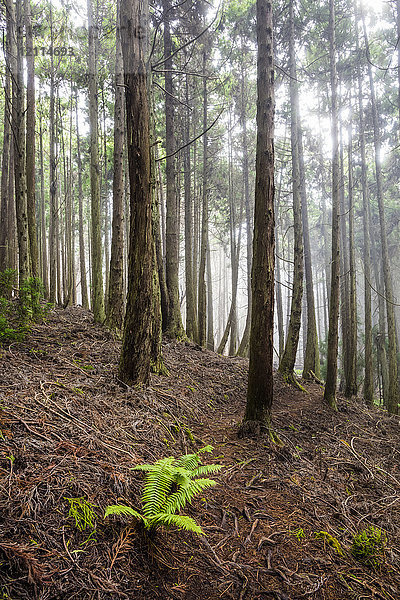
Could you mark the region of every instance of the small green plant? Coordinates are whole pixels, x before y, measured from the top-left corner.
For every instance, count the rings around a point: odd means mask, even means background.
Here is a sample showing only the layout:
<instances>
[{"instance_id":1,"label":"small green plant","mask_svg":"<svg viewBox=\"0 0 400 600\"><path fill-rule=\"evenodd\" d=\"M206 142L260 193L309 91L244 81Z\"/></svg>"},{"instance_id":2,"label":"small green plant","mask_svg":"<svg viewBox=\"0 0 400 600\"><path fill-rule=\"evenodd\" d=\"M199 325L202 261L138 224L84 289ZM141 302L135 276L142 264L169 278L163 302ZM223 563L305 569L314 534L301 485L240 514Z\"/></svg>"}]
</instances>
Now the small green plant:
<instances>
[{"instance_id":1,"label":"small green plant","mask_svg":"<svg viewBox=\"0 0 400 600\"><path fill-rule=\"evenodd\" d=\"M161 526L168 528L172 526L199 534L204 534L201 528L191 517L175 514L184 508L187 503L191 503L192 499L206 489L216 485L216 481L201 476L217 472L221 469L220 465L211 464L207 465L202 464L201 455L212 452L213 448L209 444L195 453L183 455L179 458L170 457L158 460L153 464L146 464L138 465L133 469L146 472L145 481L141 501L143 508L143 515L129 506L121 505L111 505L106 508L105 517L112 515L125 515L130 516L139 521L147 532L152 533Z\"/></svg>"},{"instance_id":2,"label":"small green plant","mask_svg":"<svg viewBox=\"0 0 400 600\"><path fill-rule=\"evenodd\" d=\"M324 544L328 544L339 556L344 556L344 552L340 543L339 540L327 532L325 531L320 531L315 533L315 538L323 540Z\"/></svg>"},{"instance_id":3,"label":"small green plant","mask_svg":"<svg viewBox=\"0 0 400 600\"><path fill-rule=\"evenodd\" d=\"M69 510L68 517L75 519L75 526L81 531L90 528L94 529L95 527L96 514L95 511L96 506L88 501L84 497L74 498L69 498L65 497L64 499L68 501L69 505Z\"/></svg>"},{"instance_id":4,"label":"small green plant","mask_svg":"<svg viewBox=\"0 0 400 600\"><path fill-rule=\"evenodd\" d=\"M387 544L387 537L384 531L371 525L357 534L353 536L351 551L353 557L371 568L376 568L383 563L385 556L385 551Z\"/></svg>"},{"instance_id":5,"label":"small green plant","mask_svg":"<svg viewBox=\"0 0 400 600\"><path fill-rule=\"evenodd\" d=\"M291 532L297 539L300 542L305 539L305 534L303 528L297 528L299 529L293 530Z\"/></svg>"},{"instance_id":6,"label":"small green plant","mask_svg":"<svg viewBox=\"0 0 400 600\"><path fill-rule=\"evenodd\" d=\"M21 283L19 290L16 290L17 272L14 270L8 269L0 273L0 343L14 341L22 341L30 331L30 325L32 321L38 321L44 318L50 309L52 305L42 303L43 291L43 287L39 278L29 278ZM17 292L17 297L12 298L13 292Z\"/></svg>"}]
</instances>

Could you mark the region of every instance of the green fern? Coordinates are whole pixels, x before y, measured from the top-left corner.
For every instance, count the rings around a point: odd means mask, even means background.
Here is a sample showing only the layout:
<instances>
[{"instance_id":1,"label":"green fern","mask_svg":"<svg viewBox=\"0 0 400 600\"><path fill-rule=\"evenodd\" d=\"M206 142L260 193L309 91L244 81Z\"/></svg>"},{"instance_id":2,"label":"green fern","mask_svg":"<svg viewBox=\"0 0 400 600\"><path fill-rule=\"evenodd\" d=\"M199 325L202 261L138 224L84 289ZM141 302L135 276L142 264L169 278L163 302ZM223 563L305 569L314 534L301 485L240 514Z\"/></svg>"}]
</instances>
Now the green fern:
<instances>
[{"instance_id":1,"label":"green fern","mask_svg":"<svg viewBox=\"0 0 400 600\"><path fill-rule=\"evenodd\" d=\"M195 453L185 455L177 459L170 457L158 460L153 464L146 464L138 465L133 469L146 472L144 487L141 499L143 507L143 515L128 506L120 505L113 505L106 507L105 518L109 515L125 515L133 517L143 524L145 530L153 531L162 526L168 528L172 526L199 534L203 534L202 530L192 518L176 514L192 501L195 496L217 484L214 480L198 476L219 472L221 465L202 465L201 455L207 452L212 452L212 446L206 446Z\"/></svg>"}]
</instances>

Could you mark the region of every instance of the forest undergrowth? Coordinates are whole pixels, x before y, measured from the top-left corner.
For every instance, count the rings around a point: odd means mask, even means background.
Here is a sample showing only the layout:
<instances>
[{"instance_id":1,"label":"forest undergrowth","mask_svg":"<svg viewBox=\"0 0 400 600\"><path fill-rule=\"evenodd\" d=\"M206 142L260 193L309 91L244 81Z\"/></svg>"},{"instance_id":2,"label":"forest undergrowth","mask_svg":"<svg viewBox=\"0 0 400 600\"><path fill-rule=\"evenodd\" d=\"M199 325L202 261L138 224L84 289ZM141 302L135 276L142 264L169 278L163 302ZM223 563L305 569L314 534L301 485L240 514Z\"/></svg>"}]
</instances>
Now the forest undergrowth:
<instances>
[{"instance_id":1,"label":"forest undergrowth","mask_svg":"<svg viewBox=\"0 0 400 600\"><path fill-rule=\"evenodd\" d=\"M305 383L306 393L289 386L276 374L273 422L283 446L272 447L265 439L239 439L237 434L246 401L247 360L221 357L190 343L164 342L163 350L169 376L152 376L151 386L144 390L129 389L116 379L120 344L105 329L93 323L91 314L80 308L53 311L46 322L34 325L28 339L2 347L0 358L0 599L141 599L248 600L275 599L279 600L400 599L400 455L399 418L364 406L361 402L339 399L337 414L323 405L321 386ZM129 518L103 516L109 504L122 503L138 509L144 475L132 469L135 465L198 450L207 443L215 447L211 460L224 466L213 478L219 483L183 511L199 524L207 536L197 536L177 530L160 531L149 542Z\"/></svg>"}]
</instances>

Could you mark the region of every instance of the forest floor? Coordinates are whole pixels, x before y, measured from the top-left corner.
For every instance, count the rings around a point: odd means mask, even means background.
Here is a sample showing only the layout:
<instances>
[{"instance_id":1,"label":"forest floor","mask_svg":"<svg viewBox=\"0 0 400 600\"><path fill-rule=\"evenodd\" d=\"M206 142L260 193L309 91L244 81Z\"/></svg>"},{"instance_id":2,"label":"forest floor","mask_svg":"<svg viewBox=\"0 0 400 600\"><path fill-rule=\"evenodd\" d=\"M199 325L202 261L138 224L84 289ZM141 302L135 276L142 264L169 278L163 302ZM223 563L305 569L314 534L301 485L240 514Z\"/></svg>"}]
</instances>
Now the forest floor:
<instances>
[{"instance_id":1,"label":"forest floor","mask_svg":"<svg viewBox=\"0 0 400 600\"><path fill-rule=\"evenodd\" d=\"M245 408L247 360L222 357L188 343L164 343L164 357L170 376L152 376L151 386L143 391L125 388L116 377L120 343L101 327L93 324L91 314L80 308L54 311L45 323L35 326L26 341L0 349L0 599L95 600L124 598L139 600L229 600L370 599L400 600L400 451L399 418L356 402L339 401L339 411L335 414L323 405L321 387L307 384L305 394L288 386L276 375L273 425L285 446L273 446L264 438L239 440L238 429ZM150 546L128 518L103 517L105 507L118 501L138 508L143 475L130 469L137 464L172 455L177 456L210 443L216 448L209 459L224 466L214 477L219 483L183 511L202 525L206 538L175 530L160 531ZM387 533L387 545L380 564L374 567L358 562L351 554L352 536L372 524ZM69 514L69 498L83 497L93 505L96 516L93 529L79 530Z\"/></svg>"}]
</instances>

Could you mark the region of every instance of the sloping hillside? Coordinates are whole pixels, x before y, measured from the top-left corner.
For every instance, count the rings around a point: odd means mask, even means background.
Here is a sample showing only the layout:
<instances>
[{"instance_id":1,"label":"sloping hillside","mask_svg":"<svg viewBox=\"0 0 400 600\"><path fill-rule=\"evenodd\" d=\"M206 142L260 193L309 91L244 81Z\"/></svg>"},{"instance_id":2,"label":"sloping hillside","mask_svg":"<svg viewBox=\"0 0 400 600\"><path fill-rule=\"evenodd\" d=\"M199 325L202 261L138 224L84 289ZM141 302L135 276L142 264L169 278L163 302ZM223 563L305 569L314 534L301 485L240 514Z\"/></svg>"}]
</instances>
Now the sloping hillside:
<instances>
[{"instance_id":1,"label":"sloping hillside","mask_svg":"<svg viewBox=\"0 0 400 600\"><path fill-rule=\"evenodd\" d=\"M400 599L400 528L399 419L356 403L339 402L339 412L334 414L323 406L321 388L311 384L304 393L291 389L276 376L275 386L274 425L284 445L274 448L264 439L238 439L237 432L245 404L247 361L236 358L224 358L190 344L165 343L164 351L169 377L153 377L151 387L143 391L125 388L116 378L119 345L106 330L93 324L90 314L78 308L54 311L47 323L37 326L27 341L2 349L0 359L0 598L16 599L195 599L204 600L231 599L326 600L373 598ZM112 517L103 520L105 506L119 502L138 508L143 476L130 467L171 455L177 456L210 443L216 448L210 460L225 466L216 477L219 485L204 493L185 511L199 523L207 535L203 538L175 530L161 531L150 544L128 519ZM374 567L355 559L351 553L353 535L372 525L386 531L387 544ZM85 498L94 507L94 527L80 531L69 514L70 498Z\"/></svg>"}]
</instances>

